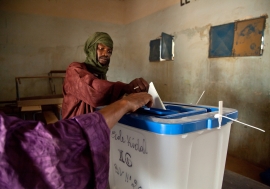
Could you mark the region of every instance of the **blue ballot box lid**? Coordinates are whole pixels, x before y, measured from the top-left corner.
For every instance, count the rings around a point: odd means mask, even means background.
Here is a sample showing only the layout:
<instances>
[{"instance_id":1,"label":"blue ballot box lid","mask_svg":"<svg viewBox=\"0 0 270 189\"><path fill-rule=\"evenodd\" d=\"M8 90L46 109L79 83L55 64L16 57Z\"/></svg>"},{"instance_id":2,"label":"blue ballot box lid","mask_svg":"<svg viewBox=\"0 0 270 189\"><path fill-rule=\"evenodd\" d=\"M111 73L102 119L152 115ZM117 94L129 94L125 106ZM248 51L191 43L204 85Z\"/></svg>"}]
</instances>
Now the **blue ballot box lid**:
<instances>
[{"instance_id":1,"label":"blue ballot box lid","mask_svg":"<svg viewBox=\"0 0 270 189\"><path fill-rule=\"evenodd\" d=\"M199 106L184 104L172 103L168 103L164 103L166 110L160 109L143 107L139 109L135 112L124 115L119 121L119 123L133 127L156 133L158 134L175 135L188 133L205 129L211 129L215 128L219 126L217 118L214 118L214 115L218 113L218 107L206 106ZM238 115L238 111L234 109L227 108L223 108L223 115L233 119L237 119ZM232 121L223 117L222 122L222 126Z\"/></svg>"}]
</instances>

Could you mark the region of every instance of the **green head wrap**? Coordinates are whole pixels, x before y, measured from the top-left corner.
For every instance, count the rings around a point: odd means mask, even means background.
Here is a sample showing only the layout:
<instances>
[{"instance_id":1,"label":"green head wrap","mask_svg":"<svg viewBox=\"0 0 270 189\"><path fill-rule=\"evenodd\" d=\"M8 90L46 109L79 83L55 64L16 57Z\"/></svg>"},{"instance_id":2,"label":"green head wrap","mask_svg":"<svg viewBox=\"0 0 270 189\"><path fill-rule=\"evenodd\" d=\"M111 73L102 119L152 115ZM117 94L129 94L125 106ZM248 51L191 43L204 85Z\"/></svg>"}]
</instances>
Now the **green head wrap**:
<instances>
[{"instance_id":1,"label":"green head wrap","mask_svg":"<svg viewBox=\"0 0 270 189\"><path fill-rule=\"evenodd\" d=\"M93 73L97 74L101 76L101 79L106 79L106 74L108 70L109 65L105 66L101 65L98 61L96 56L97 44L101 43L102 44L113 49L113 42L111 38L107 33L101 32L97 32L88 38L88 39L85 44L84 51L85 52L87 56L85 62L88 70Z\"/></svg>"}]
</instances>

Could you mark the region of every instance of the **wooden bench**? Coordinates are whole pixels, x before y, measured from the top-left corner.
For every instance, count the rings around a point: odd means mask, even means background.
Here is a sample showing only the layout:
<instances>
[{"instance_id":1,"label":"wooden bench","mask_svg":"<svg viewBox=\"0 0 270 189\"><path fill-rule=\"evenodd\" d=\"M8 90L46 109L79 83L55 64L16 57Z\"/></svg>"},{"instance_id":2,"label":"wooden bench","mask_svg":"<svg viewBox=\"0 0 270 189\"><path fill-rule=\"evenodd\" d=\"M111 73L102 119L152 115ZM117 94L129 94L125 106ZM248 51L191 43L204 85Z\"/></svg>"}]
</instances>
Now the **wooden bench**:
<instances>
[{"instance_id":1,"label":"wooden bench","mask_svg":"<svg viewBox=\"0 0 270 189\"><path fill-rule=\"evenodd\" d=\"M35 117L37 113L41 113L42 109L41 105L34 105L32 106L21 106L21 111L23 114L23 119L27 118L26 117L26 112L33 112L33 118L35 121L36 117Z\"/></svg>"},{"instance_id":2,"label":"wooden bench","mask_svg":"<svg viewBox=\"0 0 270 189\"><path fill-rule=\"evenodd\" d=\"M58 119L54 113L55 112L49 111L43 111L43 115L45 119L47 125L48 124L54 123L58 121Z\"/></svg>"},{"instance_id":3,"label":"wooden bench","mask_svg":"<svg viewBox=\"0 0 270 189\"><path fill-rule=\"evenodd\" d=\"M42 109L40 105L37 105L33 106L22 106L21 109L22 112L33 111L41 111Z\"/></svg>"}]
</instances>

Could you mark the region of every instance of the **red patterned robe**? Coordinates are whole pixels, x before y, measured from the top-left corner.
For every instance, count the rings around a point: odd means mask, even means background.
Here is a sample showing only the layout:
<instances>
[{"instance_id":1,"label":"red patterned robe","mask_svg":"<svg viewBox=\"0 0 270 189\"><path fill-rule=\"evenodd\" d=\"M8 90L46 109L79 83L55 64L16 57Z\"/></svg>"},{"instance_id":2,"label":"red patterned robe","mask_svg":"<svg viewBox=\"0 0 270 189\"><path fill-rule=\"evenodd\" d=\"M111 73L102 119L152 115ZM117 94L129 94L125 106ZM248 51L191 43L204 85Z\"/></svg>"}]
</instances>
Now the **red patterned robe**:
<instances>
[{"instance_id":1,"label":"red patterned robe","mask_svg":"<svg viewBox=\"0 0 270 189\"><path fill-rule=\"evenodd\" d=\"M63 95L64 97L62 107L62 118L65 119L70 118L74 116L83 114L93 112L96 107L100 106L107 105L117 100L125 94L123 89L126 84L121 82L112 82L105 80L100 79L96 76L88 71L86 67L85 63L72 62L69 66L66 71L66 77L63 86Z\"/></svg>"}]
</instances>

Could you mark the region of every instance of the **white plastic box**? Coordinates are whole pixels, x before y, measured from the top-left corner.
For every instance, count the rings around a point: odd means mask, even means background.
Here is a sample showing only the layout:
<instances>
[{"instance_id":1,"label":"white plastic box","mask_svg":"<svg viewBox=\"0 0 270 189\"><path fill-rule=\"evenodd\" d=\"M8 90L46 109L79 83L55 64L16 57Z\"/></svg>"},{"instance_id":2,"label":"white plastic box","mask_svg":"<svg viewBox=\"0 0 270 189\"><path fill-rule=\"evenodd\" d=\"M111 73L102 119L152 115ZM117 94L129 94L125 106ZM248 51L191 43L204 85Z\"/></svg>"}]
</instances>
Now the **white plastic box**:
<instances>
[{"instance_id":1,"label":"white plastic box","mask_svg":"<svg viewBox=\"0 0 270 189\"><path fill-rule=\"evenodd\" d=\"M224 118L220 129L218 129L218 119L213 117L218 112L218 108L207 106L193 106L184 104L170 103L165 103L166 110L141 108L139 112L125 115L111 131L110 172L109 179L110 189L220 189L222 185L226 156L231 125L231 121ZM237 111L233 109L223 108L223 115L235 119L239 116Z\"/></svg>"}]
</instances>

